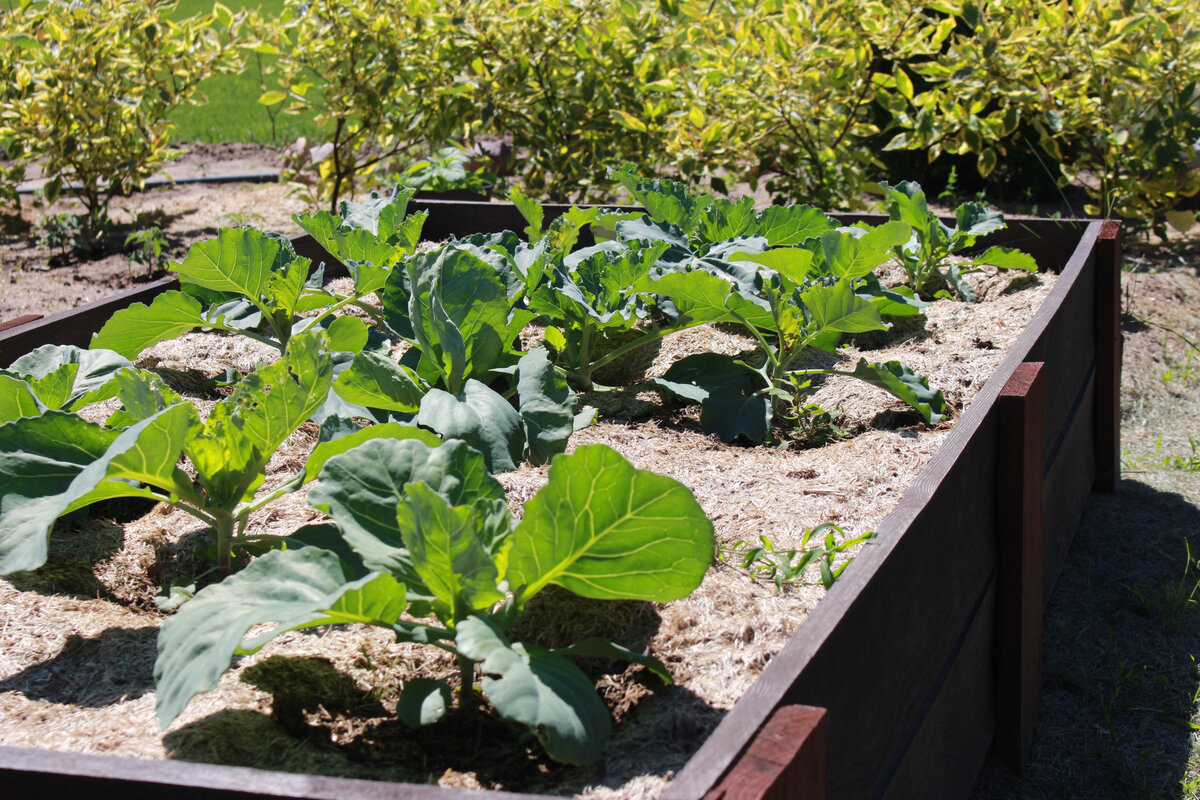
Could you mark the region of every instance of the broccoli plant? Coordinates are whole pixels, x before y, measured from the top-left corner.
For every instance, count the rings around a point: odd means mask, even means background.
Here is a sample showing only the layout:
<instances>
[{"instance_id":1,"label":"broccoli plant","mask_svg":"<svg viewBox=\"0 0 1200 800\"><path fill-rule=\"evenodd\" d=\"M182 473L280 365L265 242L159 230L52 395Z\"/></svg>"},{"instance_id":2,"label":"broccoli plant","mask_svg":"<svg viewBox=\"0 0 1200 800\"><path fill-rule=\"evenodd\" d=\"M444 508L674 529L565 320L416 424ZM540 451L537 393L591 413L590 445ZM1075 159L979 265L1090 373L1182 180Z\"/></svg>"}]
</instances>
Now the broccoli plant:
<instances>
[{"instance_id":1,"label":"broccoli plant","mask_svg":"<svg viewBox=\"0 0 1200 800\"><path fill-rule=\"evenodd\" d=\"M325 624L356 622L391 629L399 640L441 648L457 657L459 704L475 704L476 668L482 669L482 690L499 716L526 725L553 759L582 764L599 758L610 731L610 717L589 680L568 656L620 657L639 662L669 681L661 662L598 637L553 650L509 640L506 633L536 594L551 583L588 598L664 602L686 596L700 583L715 552L712 526L690 492L672 479L636 469L610 448L593 444L554 459L546 486L527 502L519 524L508 511L502 486L488 474L481 455L460 441L430 447L414 440L369 442L328 459L309 495L310 504L332 516L336 526L310 527L219 584L203 589L162 626L155 669L158 718L166 727L196 694L213 688L234 655L252 653L283 632ZM397 706L401 719L414 727L438 720L453 701L450 684L426 679L408 682Z\"/></svg>"},{"instance_id":2,"label":"broccoli plant","mask_svg":"<svg viewBox=\"0 0 1200 800\"><path fill-rule=\"evenodd\" d=\"M842 335L888 328L881 315L915 315L925 305L910 292L884 290L872 271L890 257L890 249L910 239L909 225L895 220L873 229L837 227L836 222L817 210L803 206L775 207L756 213L749 198L737 203L691 193L685 185L670 181L641 179L629 165L614 174L649 211L641 218L617 223L617 234L620 241L667 245L656 265L633 288L668 299L680 327L707 322L732 322L742 325L759 343L764 361L757 365L719 353L697 354L681 360L655 382L660 388L702 405L701 425L728 442L740 434L755 442L769 438L774 418L802 413L813 375L842 374L869 382L910 404L928 424L939 421L943 406L941 394L929 389L926 381L898 363L873 364L861 359L852 371L823 368L796 368L796 364L810 348L835 352Z\"/></svg>"},{"instance_id":3,"label":"broccoli plant","mask_svg":"<svg viewBox=\"0 0 1200 800\"><path fill-rule=\"evenodd\" d=\"M334 317L336 313L352 305L380 323L378 309L363 298L382 288L394 264L415 250L426 214L405 215L411 190L396 190L391 196L373 195L365 204L341 203L341 216L322 211L296 219L326 250L346 265L354 281L351 292L341 296L323 287L323 269L317 268L310 277L311 261L296 255L288 239L249 228L221 229L216 238L195 244L184 259L169 266L180 278L181 290L161 293L149 305L136 303L115 313L93 338L92 347L112 350L132 358L151 345L199 328L239 333L284 351L295 333L313 326L328 327L333 350L356 351L366 344L367 325L353 316Z\"/></svg>"},{"instance_id":4,"label":"broccoli plant","mask_svg":"<svg viewBox=\"0 0 1200 800\"><path fill-rule=\"evenodd\" d=\"M975 201L963 203L954 210L956 223L953 228L945 224L930 210L920 185L914 182L903 182L896 186L880 183L886 195L890 218L911 225L913 235L906 241L892 250L905 271L909 286L916 292L922 292L935 277L944 280L967 302L976 302L974 291L963 277L985 265L1036 272L1037 266L1032 256L1020 251L994 246L973 258L950 261L948 257L973 246L977 237L1006 227L1003 214Z\"/></svg>"},{"instance_id":5,"label":"broccoli plant","mask_svg":"<svg viewBox=\"0 0 1200 800\"><path fill-rule=\"evenodd\" d=\"M414 437L436 443L438 437L413 427L396 424L376 426L318 444L300 472L271 491L258 495L268 462L279 446L326 401L334 370L323 331L296 337L286 357L245 377L230 396L219 401L202 422L194 406L165 386L157 376L124 365L120 356L102 351L39 350L0 376L0 409L6 409L0 425L0 473L6 488L0 500L0 574L35 569L46 561L48 536L58 517L102 500L131 496L170 504L201 520L212 532L220 570L230 571L233 546L254 540L243 533L250 514L315 478L325 459L366 439L380 437ZM85 420L70 410L112 396L122 404L102 425ZM178 465L185 456L195 470L195 480Z\"/></svg>"}]
</instances>

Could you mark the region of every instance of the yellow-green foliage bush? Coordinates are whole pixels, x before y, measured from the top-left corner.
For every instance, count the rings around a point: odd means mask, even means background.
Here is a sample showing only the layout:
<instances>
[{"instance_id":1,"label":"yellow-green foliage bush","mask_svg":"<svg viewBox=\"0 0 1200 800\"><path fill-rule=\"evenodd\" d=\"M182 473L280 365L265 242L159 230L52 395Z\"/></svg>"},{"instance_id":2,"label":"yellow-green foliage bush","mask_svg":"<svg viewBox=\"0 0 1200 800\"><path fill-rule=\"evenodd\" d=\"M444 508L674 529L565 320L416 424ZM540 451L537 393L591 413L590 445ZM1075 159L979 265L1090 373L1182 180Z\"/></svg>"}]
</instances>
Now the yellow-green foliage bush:
<instances>
[{"instance_id":1,"label":"yellow-green foliage bush","mask_svg":"<svg viewBox=\"0 0 1200 800\"><path fill-rule=\"evenodd\" d=\"M315 164L318 194L329 199L331 210L336 211L339 198L378 184L380 171L396 157L413 152L427 142L437 144L471 124L479 111L466 105L471 88L463 82L462 52L451 46L454 27L447 3L430 0L380 0L367 6L333 0L288 0L280 18L257 32L259 50L280 54L273 70L274 87L259 99L265 105L285 104L287 114L311 108L333 147L327 157Z\"/></svg>"},{"instance_id":2,"label":"yellow-green foliage bush","mask_svg":"<svg viewBox=\"0 0 1200 800\"><path fill-rule=\"evenodd\" d=\"M19 157L41 159L44 172L53 178L46 191L52 196L63 181L71 181L87 211L86 225L92 232L104 226L110 199L140 185L171 155L169 112L182 103L197 99L196 84L216 71L232 67L232 45L242 18L219 6L212 14L172 23L167 15L174 4L149 0L96 0L77 2L19 0L19 8L4 15L4 44L12 81L0 95L0 143L12 142Z\"/></svg>"},{"instance_id":3,"label":"yellow-green foliage bush","mask_svg":"<svg viewBox=\"0 0 1200 800\"><path fill-rule=\"evenodd\" d=\"M927 150L931 160L941 153L975 154L983 176L1016 150L1036 148L1047 164L1056 166L1060 184L1079 179L1095 200L1088 213L1151 219L1200 189L1200 172L1192 168L1192 143L1199 137L1200 23L1193 0L986 0L953 5L957 26L937 59L911 66L928 88L893 105L896 123L904 128L889 146Z\"/></svg>"}]
</instances>

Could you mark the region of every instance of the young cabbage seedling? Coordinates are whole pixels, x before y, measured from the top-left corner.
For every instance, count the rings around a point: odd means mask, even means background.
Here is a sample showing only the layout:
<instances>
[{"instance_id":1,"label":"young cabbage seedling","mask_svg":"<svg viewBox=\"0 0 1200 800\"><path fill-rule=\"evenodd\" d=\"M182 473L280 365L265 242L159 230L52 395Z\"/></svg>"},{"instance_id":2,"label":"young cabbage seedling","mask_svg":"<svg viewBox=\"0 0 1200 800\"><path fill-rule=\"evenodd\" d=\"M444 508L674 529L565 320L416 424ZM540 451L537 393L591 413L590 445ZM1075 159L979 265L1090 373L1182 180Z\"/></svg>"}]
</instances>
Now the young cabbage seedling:
<instances>
[{"instance_id":1,"label":"young cabbage seedling","mask_svg":"<svg viewBox=\"0 0 1200 800\"><path fill-rule=\"evenodd\" d=\"M689 491L672 479L635 469L612 449L593 444L553 459L547 485L527 502L519 524L509 513L502 486L489 475L480 454L457 440L433 448L416 441L379 440L328 459L308 497L311 505L331 515L337 524L298 531L284 550L270 552L220 584L205 588L162 625L156 669L158 719L165 726L180 714L193 695L212 689L234 655L252 653L283 632L317 625L357 622L391 629L399 640L437 647L456 656L460 704L473 704L477 665L483 670L482 688L499 716L526 725L552 758L574 764L599 759L610 732L610 718L589 680L567 656L597 656L635 660L669 681L661 662L597 637L554 650L508 640L505 634L535 595L552 583L588 598L664 602L686 596L700 583L715 552L712 526ZM452 687L440 681L419 680L408 683L397 706L401 719L414 727L440 719L452 702Z\"/></svg>"},{"instance_id":2,"label":"young cabbage seedling","mask_svg":"<svg viewBox=\"0 0 1200 800\"><path fill-rule=\"evenodd\" d=\"M1006 228L1003 215L979 202L965 202L955 209L956 226L951 228L930 211L923 191L917 182L903 182L893 187L886 183L879 184L884 189L891 219L907 223L912 229L911 239L892 249L896 257L904 267L909 285L914 292L921 292L932 279L940 278L953 287L962 299L968 302L976 302L975 294L963 276L985 265L1036 272L1037 264L1031 256L1020 251L993 246L975 258L951 261L948 256L973 246L978 236Z\"/></svg>"},{"instance_id":3,"label":"young cabbage seedling","mask_svg":"<svg viewBox=\"0 0 1200 800\"><path fill-rule=\"evenodd\" d=\"M363 298L382 288L394 263L415 250L426 214L404 216L411 190L398 190L389 197L374 196L364 204L343 203L341 217L323 211L296 219L326 250L345 264L353 277L353 289L343 296L323 288L323 265L310 275L310 260L297 256L287 238L247 228L221 229L215 238L193 245L184 259L169 266L179 276L181 290L161 293L149 305L137 303L116 312L93 338L92 348L109 349L131 358L152 345L200 328L238 333L285 351L293 335L311 327L328 327L333 351L360 351L366 341L367 325L355 317L334 315L352 305L381 325L380 311Z\"/></svg>"}]
</instances>

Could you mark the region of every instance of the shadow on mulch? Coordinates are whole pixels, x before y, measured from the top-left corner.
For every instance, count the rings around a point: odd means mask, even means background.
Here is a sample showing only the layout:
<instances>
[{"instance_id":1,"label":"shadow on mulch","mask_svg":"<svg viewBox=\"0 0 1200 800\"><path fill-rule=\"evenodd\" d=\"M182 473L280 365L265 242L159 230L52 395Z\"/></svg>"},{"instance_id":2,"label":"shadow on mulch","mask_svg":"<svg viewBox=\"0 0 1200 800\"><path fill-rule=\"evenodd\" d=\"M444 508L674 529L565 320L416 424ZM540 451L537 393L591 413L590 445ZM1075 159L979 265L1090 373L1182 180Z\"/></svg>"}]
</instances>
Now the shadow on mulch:
<instances>
[{"instance_id":1,"label":"shadow on mulch","mask_svg":"<svg viewBox=\"0 0 1200 800\"><path fill-rule=\"evenodd\" d=\"M111 628L90 639L74 634L69 637L58 654L49 660L31 666L0 682L0 692L15 691L32 700L41 700L59 704L98 708L137 698L154 687L153 668L156 653L157 627L141 628Z\"/></svg>"}]
</instances>

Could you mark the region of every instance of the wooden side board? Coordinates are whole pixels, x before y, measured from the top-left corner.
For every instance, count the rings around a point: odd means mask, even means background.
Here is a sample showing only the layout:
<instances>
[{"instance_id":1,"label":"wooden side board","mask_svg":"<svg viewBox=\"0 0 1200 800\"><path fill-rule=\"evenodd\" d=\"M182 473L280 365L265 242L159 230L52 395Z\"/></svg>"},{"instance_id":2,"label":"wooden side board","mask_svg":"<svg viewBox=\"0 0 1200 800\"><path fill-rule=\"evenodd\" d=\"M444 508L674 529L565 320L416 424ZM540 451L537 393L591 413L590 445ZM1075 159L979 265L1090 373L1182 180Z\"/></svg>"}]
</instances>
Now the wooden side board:
<instances>
[{"instance_id":1,"label":"wooden side board","mask_svg":"<svg viewBox=\"0 0 1200 800\"><path fill-rule=\"evenodd\" d=\"M1075 221L1022 220L988 242L1022 247L1061 276L1058 285L929 465L844 576L667 789L667 800L700 800L719 788L742 758L761 758L762 737L775 735L768 723L780 707L799 703L829 710L820 728L827 734L826 787L830 798L962 797L970 786L997 729L996 688L998 626L1007 580L996 543L1003 540L1002 487L1012 458L998 402L1005 387L1029 360L1042 362L1042 522L1045 562L1043 590L1048 595L1106 448L1100 438L1115 435L1116 418L1106 410L1111 399L1104 394L1120 367L1106 362L1120 346L1108 327L1113 264L1099 263L1119 256L1119 245L1099 244L1102 224ZM284 797L455 798L460 794L416 786L287 775L220 766L138 761L0 748L0 772L9 783L51 794L64 786L104 797L159 797L163 788L182 798ZM431 213L424 230L432 238L525 226L519 214L507 204L424 202L411 207ZM10 332L0 333L0 365L39 344L103 322L113 306L71 326L31 323L12 330L40 331L41 341L25 340L10 358ZM295 241L297 252L327 264L327 275L340 267L311 241ZM798 754L818 752L806 739L792 749ZM516 797L492 792L471 797Z\"/></svg>"}]
</instances>

